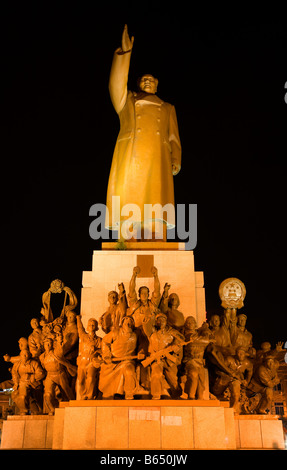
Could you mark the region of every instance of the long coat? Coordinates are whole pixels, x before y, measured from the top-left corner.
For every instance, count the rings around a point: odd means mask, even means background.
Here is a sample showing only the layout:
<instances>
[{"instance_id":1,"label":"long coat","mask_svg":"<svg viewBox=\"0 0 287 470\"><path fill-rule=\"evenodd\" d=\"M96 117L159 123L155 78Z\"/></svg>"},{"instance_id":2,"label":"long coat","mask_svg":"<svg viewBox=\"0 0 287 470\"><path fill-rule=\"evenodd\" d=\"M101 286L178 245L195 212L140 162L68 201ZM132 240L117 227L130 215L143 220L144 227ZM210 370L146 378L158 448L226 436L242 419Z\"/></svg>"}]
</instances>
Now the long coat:
<instances>
[{"instance_id":1,"label":"long coat","mask_svg":"<svg viewBox=\"0 0 287 470\"><path fill-rule=\"evenodd\" d=\"M135 93L127 90L127 84L130 56L130 52L122 53L116 50L111 70L109 87L112 102L119 116L120 122L120 129L115 148L109 178L107 194L107 205L109 212L106 218L106 226L110 228L118 228L118 223L128 217L121 217L120 213L123 206L127 204L136 204L140 209L140 217L134 212L132 221L144 221L144 204L170 204L174 205L174 192L172 163L176 164L179 172L181 161L181 147L175 109L173 105L165 102L155 95L143 92ZM112 212L112 196L120 196L120 205ZM171 228L176 224L171 210L169 218L162 217Z\"/></svg>"},{"instance_id":2,"label":"long coat","mask_svg":"<svg viewBox=\"0 0 287 470\"><path fill-rule=\"evenodd\" d=\"M126 368L132 366L134 369L134 378L136 379L135 373L135 361L130 359L109 363L102 363L101 367L99 383L99 389L103 394L104 397L112 396L115 394L124 394L124 375ZM132 356L136 354L137 346L137 336L135 332L126 333L120 328L111 331L104 336L102 343L102 357L108 356L115 358ZM136 388L136 380L135 381L134 385Z\"/></svg>"}]
</instances>

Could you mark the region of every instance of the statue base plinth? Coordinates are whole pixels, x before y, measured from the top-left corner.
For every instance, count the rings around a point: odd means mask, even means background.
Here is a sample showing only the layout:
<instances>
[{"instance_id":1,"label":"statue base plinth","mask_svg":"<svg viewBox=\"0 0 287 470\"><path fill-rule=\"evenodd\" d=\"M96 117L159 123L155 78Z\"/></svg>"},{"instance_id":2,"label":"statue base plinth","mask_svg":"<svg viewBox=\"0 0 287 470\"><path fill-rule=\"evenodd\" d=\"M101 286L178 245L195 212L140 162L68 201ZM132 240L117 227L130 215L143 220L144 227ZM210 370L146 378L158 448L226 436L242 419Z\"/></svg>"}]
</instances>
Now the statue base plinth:
<instances>
[{"instance_id":1,"label":"statue base plinth","mask_svg":"<svg viewBox=\"0 0 287 470\"><path fill-rule=\"evenodd\" d=\"M257 415L235 416L233 408L229 408L229 402L221 402L217 400L141 400L95 400L91 401L75 400L61 404L60 408L56 409L53 440L53 449L98 449L117 450L134 449L145 450L159 449L168 450L217 449L240 449L245 448L264 449L273 448L284 449L284 440L282 422L276 415Z\"/></svg>"},{"instance_id":2,"label":"statue base plinth","mask_svg":"<svg viewBox=\"0 0 287 470\"><path fill-rule=\"evenodd\" d=\"M76 400L61 404L61 408L56 409L54 430L53 449L106 449L113 450L128 449L132 450L169 449L219 449L236 448L233 413L227 402L220 402L216 400L167 400L100 400L88 401ZM228 423L233 423L233 427Z\"/></svg>"},{"instance_id":3,"label":"statue base plinth","mask_svg":"<svg viewBox=\"0 0 287 470\"><path fill-rule=\"evenodd\" d=\"M185 251L186 247L185 243L179 242L168 242L160 240L150 240L148 241L127 241L123 244L124 250L122 251L129 250L162 250L166 251L177 250ZM119 242L102 242L102 250L119 250Z\"/></svg>"},{"instance_id":4,"label":"statue base plinth","mask_svg":"<svg viewBox=\"0 0 287 470\"><path fill-rule=\"evenodd\" d=\"M54 416L42 415L12 415L7 417L7 420L3 421L3 425L1 443L1 449L51 449L53 440Z\"/></svg>"},{"instance_id":5,"label":"statue base plinth","mask_svg":"<svg viewBox=\"0 0 287 470\"><path fill-rule=\"evenodd\" d=\"M282 420L276 415L235 415L236 447L242 449L285 449L284 436Z\"/></svg>"},{"instance_id":6,"label":"statue base plinth","mask_svg":"<svg viewBox=\"0 0 287 470\"><path fill-rule=\"evenodd\" d=\"M143 285L148 287L151 294L154 289L154 279L150 269L154 266L157 268L162 292L165 283L168 282L171 286L170 293L174 292L178 294L180 301L179 309L185 317L191 314L196 319L199 326L206 320L205 294L203 272L195 271L193 251L184 251L185 244L164 242L130 242L129 250L115 250L116 243L102 243L103 250L93 252L92 271L83 271L81 301L81 312L83 324L86 327L89 318L93 317L98 320L108 307L108 293L113 290L118 290L118 284L123 282L128 294L130 280L135 266L139 266L141 271L136 280L136 291ZM103 337L103 331L99 330L97 334Z\"/></svg>"},{"instance_id":7,"label":"statue base plinth","mask_svg":"<svg viewBox=\"0 0 287 470\"><path fill-rule=\"evenodd\" d=\"M92 449L105 450L155 450L232 449L285 449L282 421L275 415L234 415L233 408L229 408L229 402L221 402L217 400L167 400L74 400L60 403L60 408L55 409L55 416L40 415L28 416L9 416L3 424L1 449L29 449L86 450Z\"/></svg>"}]
</instances>

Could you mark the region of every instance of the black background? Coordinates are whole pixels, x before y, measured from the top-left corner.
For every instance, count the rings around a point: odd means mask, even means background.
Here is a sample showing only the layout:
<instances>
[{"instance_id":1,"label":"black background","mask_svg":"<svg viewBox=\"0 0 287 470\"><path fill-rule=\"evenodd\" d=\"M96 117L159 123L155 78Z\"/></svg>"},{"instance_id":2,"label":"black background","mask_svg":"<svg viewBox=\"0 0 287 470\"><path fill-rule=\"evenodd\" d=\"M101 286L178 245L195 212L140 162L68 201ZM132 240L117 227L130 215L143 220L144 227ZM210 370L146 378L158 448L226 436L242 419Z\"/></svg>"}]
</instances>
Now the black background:
<instances>
[{"instance_id":1,"label":"black background","mask_svg":"<svg viewBox=\"0 0 287 470\"><path fill-rule=\"evenodd\" d=\"M80 301L82 272L91 270L92 252L102 246L89 237L90 211L91 204L104 203L112 155L119 127L118 118L109 99L108 80L113 51L120 45L124 23L128 24L130 34L135 36L128 87L135 90L136 79L144 73L151 73L159 79L158 96L175 105L183 151L181 172L175 178L175 203L198 204L198 241L194 253L196 271L204 271L207 314L221 313L218 285L227 277L237 277L245 283L247 292L243 312L248 316L247 327L253 335L255 348L268 339L274 348L277 341L287 341L285 244L286 216L286 121L287 105L285 101L287 35L283 12L266 10L251 13L250 9L212 10L206 5L200 11L187 2L139 4L128 2L123 6L111 4L104 7L85 5L81 2L73 6L59 2L57 7L41 3L41 7L12 6L2 15L2 136L2 279L1 288L0 379L9 378L8 365L2 361L2 354L18 354L18 338L31 333L30 318L40 316L42 293L48 289L52 280L59 278L74 291Z\"/></svg>"}]
</instances>

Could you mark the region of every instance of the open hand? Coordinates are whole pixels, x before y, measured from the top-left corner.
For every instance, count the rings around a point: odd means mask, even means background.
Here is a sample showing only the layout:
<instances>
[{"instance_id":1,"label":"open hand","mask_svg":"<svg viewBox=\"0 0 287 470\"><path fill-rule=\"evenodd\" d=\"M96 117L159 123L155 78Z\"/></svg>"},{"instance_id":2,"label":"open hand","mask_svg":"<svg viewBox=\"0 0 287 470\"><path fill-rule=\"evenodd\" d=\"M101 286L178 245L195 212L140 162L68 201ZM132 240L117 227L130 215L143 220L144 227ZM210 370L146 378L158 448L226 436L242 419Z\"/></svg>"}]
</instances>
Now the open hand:
<instances>
[{"instance_id":1,"label":"open hand","mask_svg":"<svg viewBox=\"0 0 287 470\"><path fill-rule=\"evenodd\" d=\"M122 50L123 52L127 52L131 50L133 46L134 41L134 37L132 36L131 40L128 33L128 28L125 24L122 36Z\"/></svg>"}]
</instances>

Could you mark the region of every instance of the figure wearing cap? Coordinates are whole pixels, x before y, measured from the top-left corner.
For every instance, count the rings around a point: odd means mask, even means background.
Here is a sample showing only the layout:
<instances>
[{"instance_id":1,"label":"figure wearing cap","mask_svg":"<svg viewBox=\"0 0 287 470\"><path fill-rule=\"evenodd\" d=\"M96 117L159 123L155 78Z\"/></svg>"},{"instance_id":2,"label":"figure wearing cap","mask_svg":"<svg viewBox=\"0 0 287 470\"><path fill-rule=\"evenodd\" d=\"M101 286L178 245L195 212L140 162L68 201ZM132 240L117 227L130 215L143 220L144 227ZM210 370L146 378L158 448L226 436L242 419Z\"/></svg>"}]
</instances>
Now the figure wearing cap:
<instances>
[{"instance_id":1,"label":"figure wearing cap","mask_svg":"<svg viewBox=\"0 0 287 470\"><path fill-rule=\"evenodd\" d=\"M238 347L242 347L247 353L253 357L255 353L255 350L253 350L252 338L252 334L246 329L247 316L241 312L235 319L230 321L230 336L232 345L236 351Z\"/></svg>"}]
</instances>

